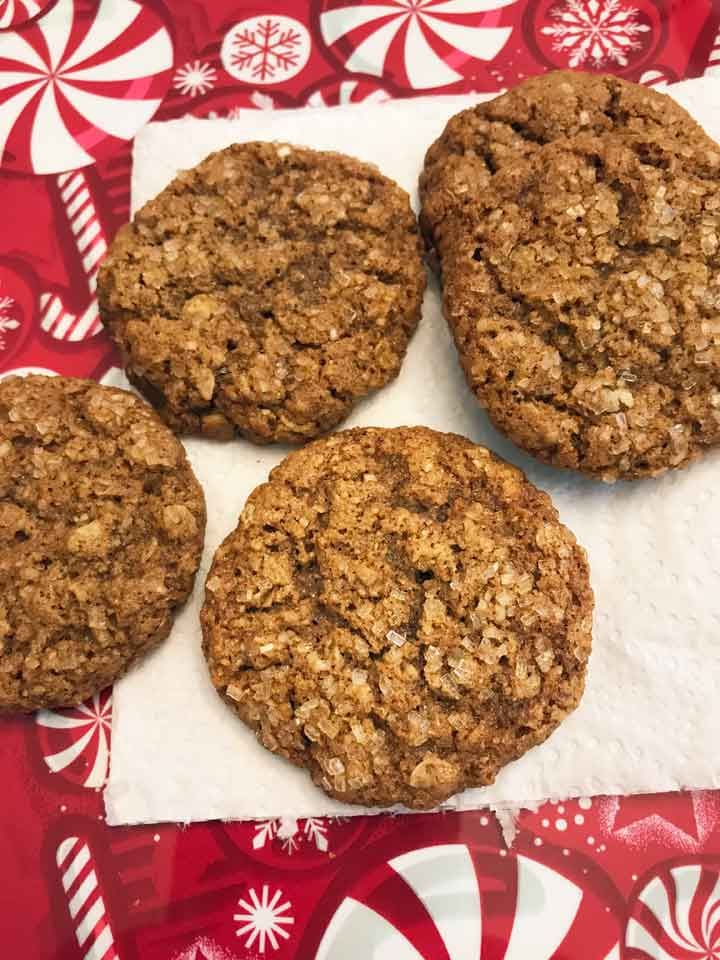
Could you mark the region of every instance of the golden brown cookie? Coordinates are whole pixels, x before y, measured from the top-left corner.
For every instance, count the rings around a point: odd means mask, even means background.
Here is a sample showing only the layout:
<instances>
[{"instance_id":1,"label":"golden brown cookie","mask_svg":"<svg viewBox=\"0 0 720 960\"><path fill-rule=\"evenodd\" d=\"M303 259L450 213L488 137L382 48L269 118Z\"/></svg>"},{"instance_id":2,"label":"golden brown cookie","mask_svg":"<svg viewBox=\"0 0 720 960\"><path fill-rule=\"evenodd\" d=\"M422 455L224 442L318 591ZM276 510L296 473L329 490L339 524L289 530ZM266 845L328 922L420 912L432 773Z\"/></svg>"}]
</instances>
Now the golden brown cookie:
<instances>
[{"instance_id":1,"label":"golden brown cookie","mask_svg":"<svg viewBox=\"0 0 720 960\"><path fill-rule=\"evenodd\" d=\"M204 538L205 506L202 491L190 468L182 446L146 404L128 392L77 379L31 376L0 381L0 711L23 711L76 704L114 681L134 660L165 638L171 629L173 610L188 597L199 562Z\"/></svg>"},{"instance_id":2,"label":"golden brown cookie","mask_svg":"<svg viewBox=\"0 0 720 960\"><path fill-rule=\"evenodd\" d=\"M546 144L581 134L593 134L604 139L609 136L631 134L637 138L649 137L651 145L658 135L667 146L673 145L680 156L691 156L694 150L707 150L709 141L703 130L678 103L668 96L648 87L628 82L614 76L556 70L530 79L500 96L465 110L451 118L441 136L428 150L420 180L420 191L422 204L421 223L428 239L440 242L438 235L447 216L466 206L473 207L475 200L486 189L495 173L537 153Z\"/></svg>"},{"instance_id":3,"label":"golden brown cookie","mask_svg":"<svg viewBox=\"0 0 720 960\"><path fill-rule=\"evenodd\" d=\"M333 797L352 803L430 808L466 787L490 784L503 765L543 741L580 701L591 643L592 596L585 553L559 519L548 496L531 485L520 471L462 437L420 428L356 429L332 435L289 455L249 497L237 527L218 549L206 583L206 597L201 616L205 651L213 684L265 747L308 769L314 781Z\"/></svg>"},{"instance_id":4,"label":"golden brown cookie","mask_svg":"<svg viewBox=\"0 0 720 960\"><path fill-rule=\"evenodd\" d=\"M483 105L493 117L505 116L499 129L519 139L500 151L498 127L490 125L493 141L484 160L481 151L451 154L459 162L445 168L446 184L452 181L456 199L427 187L442 180L440 156L426 179L426 225L435 241L442 265L445 310L469 384L495 424L519 445L544 461L610 480L652 476L686 464L720 440L720 292L718 246L720 231L720 150L681 109L664 96L614 79L564 74L541 78L498 99L506 106ZM453 144L459 143L463 115L451 122ZM558 93L561 107L550 110L552 92ZM509 121L517 109L517 131Z\"/></svg>"},{"instance_id":5,"label":"golden brown cookie","mask_svg":"<svg viewBox=\"0 0 720 960\"><path fill-rule=\"evenodd\" d=\"M346 156L275 143L244 143L211 155L193 170L183 172L120 231L100 271L99 296L103 320L124 354L128 375L175 431L227 438L236 430L257 442L301 442L327 431L341 421L360 398L396 377L418 320L425 282L419 233L407 194L374 167Z\"/></svg>"}]
</instances>

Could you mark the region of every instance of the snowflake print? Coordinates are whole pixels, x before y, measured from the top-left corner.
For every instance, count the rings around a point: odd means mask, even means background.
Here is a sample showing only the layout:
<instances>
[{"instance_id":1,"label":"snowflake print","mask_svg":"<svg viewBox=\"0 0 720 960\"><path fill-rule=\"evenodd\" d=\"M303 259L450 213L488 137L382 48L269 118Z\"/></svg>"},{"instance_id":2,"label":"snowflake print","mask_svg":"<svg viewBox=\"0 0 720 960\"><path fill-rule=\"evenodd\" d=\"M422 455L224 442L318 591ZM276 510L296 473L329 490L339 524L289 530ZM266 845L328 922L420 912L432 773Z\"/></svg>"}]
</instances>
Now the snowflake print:
<instances>
[{"instance_id":1,"label":"snowflake print","mask_svg":"<svg viewBox=\"0 0 720 960\"><path fill-rule=\"evenodd\" d=\"M304 833L308 840L314 843L317 849L325 853L328 848L327 831L327 827L324 821L318 818L309 818L305 820L304 829Z\"/></svg>"},{"instance_id":2,"label":"snowflake print","mask_svg":"<svg viewBox=\"0 0 720 960\"><path fill-rule=\"evenodd\" d=\"M252 844L254 850L262 849L278 838L284 851L289 855L295 852L303 842L312 843L319 852L327 852L328 848L327 827L326 821L320 818L308 818L300 821L293 818L272 819L260 821L255 825L255 833Z\"/></svg>"},{"instance_id":3,"label":"snowflake print","mask_svg":"<svg viewBox=\"0 0 720 960\"><path fill-rule=\"evenodd\" d=\"M15 308L15 303L14 299L8 296L0 296L0 351L7 350L7 343L4 334L17 329L20 327L20 322L11 315L11 311Z\"/></svg>"},{"instance_id":4,"label":"snowflake print","mask_svg":"<svg viewBox=\"0 0 720 960\"><path fill-rule=\"evenodd\" d=\"M638 21L639 12L637 8L623 5L619 0L566 0L562 4L551 9L550 16L554 22L552 26L543 27L541 32L552 39L555 52L567 54L568 64L573 69L587 64L595 68L613 64L623 67L628 66L628 54L641 48L643 35L650 31L651 27Z\"/></svg>"},{"instance_id":5,"label":"snowflake print","mask_svg":"<svg viewBox=\"0 0 720 960\"><path fill-rule=\"evenodd\" d=\"M255 835L252 843L253 849L261 849L275 838L280 821L276 819L270 819L257 822L255 826Z\"/></svg>"},{"instance_id":6,"label":"snowflake print","mask_svg":"<svg viewBox=\"0 0 720 960\"><path fill-rule=\"evenodd\" d=\"M263 82L275 76L276 71L286 72L297 64L299 54L296 48L300 41L300 33L291 29L281 32L269 17L266 21L260 23L256 31L246 30L235 37L232 63L240 72L248 67L252 72L252 76Z\"/></svg>"},{"instance_id":7,"label":"snowflake print","mask_svg":"<svg viewBox=\"0 0 720 960\"><path fill-rule=\"evenodd\" d=\"M209 64L196 60L187 63L176 71L173 81L173 86L183 94L193 97L207 93L214 88L217 77L216 70Z\"/></svg>"},{"instance_id":8,"label":"snowflake print","mask_svg":"<svg viewBox=\"0 0 720 960\"><path fill-rule=\"evenodd\" d=\"M265 954L268 943L274 951L280 947L279 937L287 941L291 934L284 928L294 923L294 918L288 914L292 904L288 901L280 902L283 895L279 888L270 899L270 887L265 884L262 888L261 897L252 887L249 891L249 900L238 899L238 906L245 912L233 914L233 919L243 925L236 930L236 936L245 938L245 947L249 949L256 944L261 954Z\"/></svg>"},{"instance_id":9,"label":"snowflake print","mask_svg":"<svg viewBox=\"0 0 720 960\"><path fill-rule=\"evenodd\" d=\"M293 18L282 16L263 16L249 19L236 24L225 37L221 51L221 57L224 68L234 79L263 85L283 82L298 74L305 66L309 58L311 43L309 34L305 26Z\"/></svg>"}]
</instances>

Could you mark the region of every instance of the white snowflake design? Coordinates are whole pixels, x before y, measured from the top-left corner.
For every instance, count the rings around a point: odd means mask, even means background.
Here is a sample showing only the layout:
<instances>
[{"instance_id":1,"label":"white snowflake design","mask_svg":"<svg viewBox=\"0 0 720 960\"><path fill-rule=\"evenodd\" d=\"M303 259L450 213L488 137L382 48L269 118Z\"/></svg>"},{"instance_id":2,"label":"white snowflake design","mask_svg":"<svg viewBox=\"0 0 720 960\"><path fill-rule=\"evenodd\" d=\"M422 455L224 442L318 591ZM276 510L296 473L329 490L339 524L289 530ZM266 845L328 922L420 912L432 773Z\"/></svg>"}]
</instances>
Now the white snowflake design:
<instances>
[{"instance_id":1,"label":"white snowflake design","mask_svg":"<svg viewBox=\"0 0 720 960\"><path fill-rule=\"evenodd\" d=\"M5 339L4 334L19 328L20 322L11 315L11 311L15 308L15 303L14 299L8 296L0 296L0 351L4 351L7 347L7 343Z\"/></svg>"},{"instance_id":2,"label":"white snowflake design","mask_svg":"<svg viewBox=\"0 0 720 960\"><path fill-rule=\"evenodd\" d=\"M326 821L320 818L309 818L302 820L287 817L260 821L255 826L255 834L252 845L254 850L261 849L271 842L276 838L280 840L284 851L290 856L304 842L313 844L319 852L328 852L327 825Z\"/></svg>"},{"instance_id":3,"label":"white snowflake design","mask_svg":"<svg viewBox=\"0 0 720 960\"><path fill-rule=\"evenodd\" d=\"M252 18L237 24L230 30L224 39L221 52L222 63L226 71L236 79L263 85L290 79L303 69L309 57L311 44L309 33L303 24L289 17L271 15Z\"/></svg>"},{"instance_id":4,"label":"white snowflake design","mask_svg":"<svg viewBox=\"0 0 720 960\"><path fill-rule=\"evenodd\" d=\"M217 77L217 71L209 64L198 60L187 63L176 71L173 80L173 86L183 94L193 97L207 93L214 88Z\"/></svg>"},{"instance_id":5,"label":"white snowflake design","mask_svg":"<svg viewBox=\"0 0 720 960\"><path fill-rule=\"evenodd\" d=\"M236 936L246 938L244 942L246 949L256 944L261 954L265 954L268 943L273 950L280 948L280 939L289 940L290 934L285 928L294 924L294 918L287 912L292 908L289 901L280 902L284 894L278 889L270 898L270 887L264 884L260 897L252 887L248 892L249 900L238 899L238 906L245 912L233 914L233 919L243 925L236 930Z\"/></svg>"},{"instance_id":6,"label":"white snowflake design","mask_svg":"<svg viewBox=\"0 0 720 960\"><path fill-rule=\"evenodd\" d=\"M553 38L553 48L556 52L568 54L568 64L572 69L587 63L598 68L608 63L623 67L628 65L628 53L641 47L641 35L650 31L650 27L638 21L639 12L637 8L623 5L619 0L565 0L565 2L551 9L550 16L555 22L552 26L543 27L541 33Z\"/></svg>"}]
</instances>

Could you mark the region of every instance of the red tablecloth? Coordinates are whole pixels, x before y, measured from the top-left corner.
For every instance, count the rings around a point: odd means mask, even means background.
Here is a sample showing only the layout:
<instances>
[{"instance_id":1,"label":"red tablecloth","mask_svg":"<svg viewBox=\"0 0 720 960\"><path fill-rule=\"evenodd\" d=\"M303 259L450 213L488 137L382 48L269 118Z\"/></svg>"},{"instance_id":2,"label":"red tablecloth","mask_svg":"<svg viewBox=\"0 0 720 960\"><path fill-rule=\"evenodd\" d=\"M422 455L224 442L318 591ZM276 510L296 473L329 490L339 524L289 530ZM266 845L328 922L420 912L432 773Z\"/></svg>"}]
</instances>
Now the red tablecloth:
<instances>
[{"instance_id":1,"label":"red tablecloth","mask_svg":"<svg viewBox=\"0 0 720 960\"><path fill-rule=\"evenodd\" d=\"M434 815L109 829L104 823L101 789L109 764L110 692L77 709L0 722L0 957L33 960L259 960L370 960L615 960L720 957L720 792L626 798L577 799L522 815L517 846L508 853L491 814ZM434 92L497 91L553 66L608 71L654 85L720 70L719 0L315 0L310 3L90 0L0 0L0 371L41 369L101 378L115 361L97 318L94 276L109 239L128 215L131 137L152 117L229 116L238 108L318 107Z\"/></svg>"}]
</instances>

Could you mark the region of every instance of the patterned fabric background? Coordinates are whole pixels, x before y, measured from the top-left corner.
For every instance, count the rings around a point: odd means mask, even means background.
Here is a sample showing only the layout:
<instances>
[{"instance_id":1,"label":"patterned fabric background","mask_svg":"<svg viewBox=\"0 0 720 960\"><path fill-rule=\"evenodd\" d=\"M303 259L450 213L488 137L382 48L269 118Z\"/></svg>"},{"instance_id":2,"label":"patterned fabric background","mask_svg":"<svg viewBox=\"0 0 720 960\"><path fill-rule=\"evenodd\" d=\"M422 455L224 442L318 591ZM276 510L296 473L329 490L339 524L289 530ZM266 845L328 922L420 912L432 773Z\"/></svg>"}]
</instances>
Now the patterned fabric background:
<instances>
[{"instance_id":1,"label":"patterned fabric background","mask_svg":"<svg viewBox=\"0 0 720 960\"><path fill-rule=\"evenodd\" d=\"M506 851L496 819L483 813L197 825L109 829L104 825L101 790L109 764L112 699L110 690L81 707L0 722L1 825L0 956L36 960L369 960L709 960L720 957L720 794L700 792L650 797L577 799L522 815L516 848ZM0 0L0 372L42 370L102 379L116 363L99 321L95 296L97 269L111 236L128 217L132 137L152 118L232 116L237 109L315 108L439 92L500 91L533 74L557 67L613 72L653 86L720 71L720 1L710 0L325 0L276 3L106 0Z\"/></svg>"}]
</instances>

